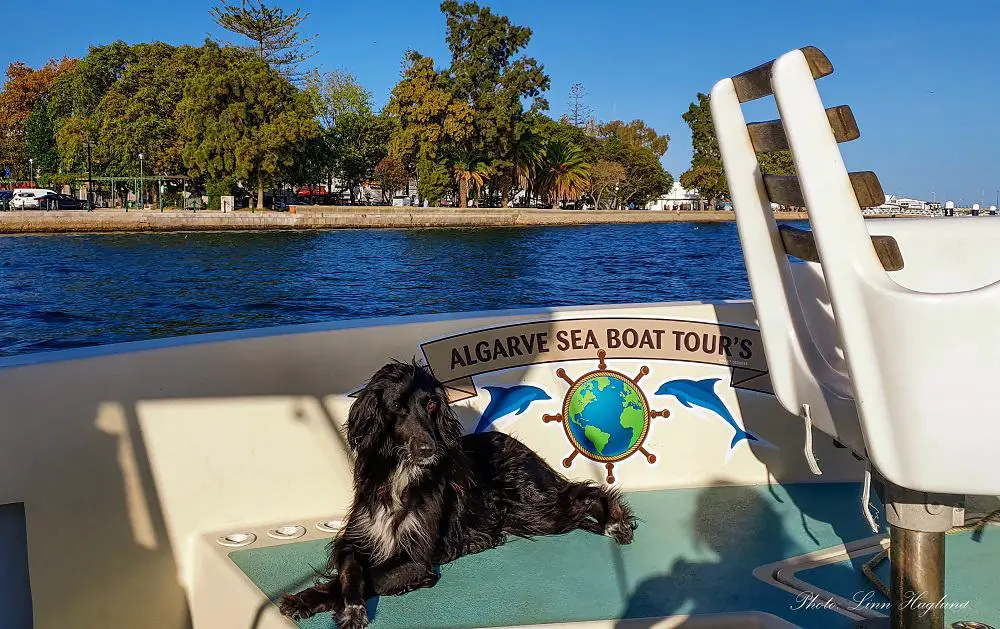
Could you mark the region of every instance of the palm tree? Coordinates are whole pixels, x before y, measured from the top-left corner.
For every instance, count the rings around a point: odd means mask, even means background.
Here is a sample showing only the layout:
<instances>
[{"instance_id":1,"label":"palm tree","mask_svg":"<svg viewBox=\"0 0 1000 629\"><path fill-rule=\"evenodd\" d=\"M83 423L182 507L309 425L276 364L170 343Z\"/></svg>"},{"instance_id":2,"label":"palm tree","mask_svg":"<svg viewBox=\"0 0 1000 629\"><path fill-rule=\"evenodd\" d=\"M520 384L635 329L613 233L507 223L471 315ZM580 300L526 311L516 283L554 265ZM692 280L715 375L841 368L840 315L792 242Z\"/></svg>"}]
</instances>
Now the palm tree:
<instances>
[{"instance_id":1,"label":"palm tree","mask_svg":"<svg viewBox=\"0 0 1000 629\"><path fill-rule=\"evenodd\" d=\"M486 182L490 179L491 169L484 161L477 156L467 154L458 158L453 164L454 175L459 184L459 207L467 208L470 187L478 192Z\"/></svg>"},{"instance_id":2,"label":"palm tree","mask_svg":"<svg viewBox=\"0 0 1000 629\"><path fill-rule=\"evenodd\" d=\"M531 189L542 166L545 155L544 147L539 137L530 131L525 131L514 145L513 156L514 183L525 191L525 198L526 202L530 199Z\"/></svg>"},{"instance_id":3,"label":"palm tree","mask_svg":"<svg viewBox=\"0 0 1000 629\"><path fill-rule=\"evenodd\" d=\"M552 199L552 209L558 209L560 199L577 198L586 188L589 176L590 166L585 160L583 152L578 146L564 140L556 139L548 143L546 147L543 167L540 174L542 183L547 189Z\"/></svg>"}]
</instances>

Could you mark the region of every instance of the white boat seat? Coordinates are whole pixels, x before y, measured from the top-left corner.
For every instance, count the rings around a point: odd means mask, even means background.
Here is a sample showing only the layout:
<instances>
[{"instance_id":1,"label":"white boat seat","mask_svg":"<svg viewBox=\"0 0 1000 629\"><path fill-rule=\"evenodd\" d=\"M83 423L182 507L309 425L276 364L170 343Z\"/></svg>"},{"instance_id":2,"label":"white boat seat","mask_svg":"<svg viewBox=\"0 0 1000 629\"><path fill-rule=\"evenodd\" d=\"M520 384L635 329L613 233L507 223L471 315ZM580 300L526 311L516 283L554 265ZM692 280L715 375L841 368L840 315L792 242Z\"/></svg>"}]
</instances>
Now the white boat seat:
<instances>
[{"instance_id":1,"label":"white boat seat","mask_svg":"<svg viewBox=\"0 0 1000 629\"><path fill-rule=\"evenodd\" d=\"M994 495L1000 493L1000 478L991 465L1000 437L1000 412L992 398L1000 380L1000 330L994 324L1000 314L1000 222L988 218L882 219L870 231L860 207L882 203L881 190L873 175L846 172L832 120L845 121L842 112L833 117L820 100L815 80L832 72L832 65L817 49L794 50L755 70L752 79L724 79L712 91L712 110L747 261L747 266L776 393L786 409L810 403L815 425L853 447L863 445L877 473L895 485L922 492ZM740 110L740 102L767 94L772 89L779 109L781 129L794 160L797 177L777 180L760 174L750 136ZM790 266L785 257L785 243L771 214L771 202L788 203L793 199L808 207L817 262ZM863 439L857 442L847 406L855 406ZM872 231L894 237L888 254L884 238L873 243ZM855 403L839 405L846 388ZM753 89L739 86L749 81Z\"/></svg>"},{"instance_id":2,"label":"white boat seat","mask_svg":"<svg viewBox=\"0 0 1000 629\"><path fill-rule=\"evenodd\" d=\"M736 77L723 79L714 86L710 100L715 128L734 206L735 214L773 389L781 405L796 416L808 412L812 425L863 457L866 450L823 273L818 262L790 263L789 250L808 260L806 250L815 248L809 235L778 228L772 209L772 196L801 196L794 178L762 176L755 152L787 148L781 120L747 125L740 103L771 94L769 68L766 64ZM858 136L849 108L841 107L830 111L839 137L847 141ZM832 67L817 49L810 52L819 76L832 72Z\"/></svg>"}]
</instances>

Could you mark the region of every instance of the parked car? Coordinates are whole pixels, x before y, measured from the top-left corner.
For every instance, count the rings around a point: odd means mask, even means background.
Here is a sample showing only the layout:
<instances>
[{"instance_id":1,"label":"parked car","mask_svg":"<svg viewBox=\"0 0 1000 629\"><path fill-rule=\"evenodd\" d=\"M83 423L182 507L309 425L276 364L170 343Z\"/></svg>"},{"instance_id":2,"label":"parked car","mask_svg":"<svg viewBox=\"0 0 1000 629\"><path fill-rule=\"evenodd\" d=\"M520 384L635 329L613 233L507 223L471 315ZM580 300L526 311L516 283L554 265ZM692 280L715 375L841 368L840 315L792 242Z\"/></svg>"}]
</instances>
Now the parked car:
<instances>
[{"instance_id":1,"label":"parked car","mask_svg":"<svg viewBox=\"0 0 1000 629\"><path fill-rule=\"evenodd\" d=\"M38 198L37 202L37 206L42 209L55 210L74 210L87 209L87 205L85 201L64 194L52 193Z\"/></svg>"},{"instance_id":2,"label":"parked car","mask_svg":"<svg viewBox=\"0 0 1000 629\"><path fill-rule=\"evenodd\" d=\"M394 206L411 206L414 204L412 198L408 195L396 195L392 198L391 205Z\"/></svg>"},{"instance_id":3,"label":"parked car","mask_svg":"<svg viewBox=\"0 0 1000 629\"><path fill-rule=\"evenodd\" d=\"M48 195L53 195L57 194L55 191L44 189L19 188L14 190L10 205L11 209L39 209L39 199Z\"/></svg>"},{"instance_id":4,"label":"parked car","mask_svg":"<svg viewBox=\"0 0 1000 629\"><path fill-rule=\"evenodd\" d=\"M0 211L10 210L9 204L13 196L13 191L9 190L0 190Z\"/></svg>"}]
</instances>

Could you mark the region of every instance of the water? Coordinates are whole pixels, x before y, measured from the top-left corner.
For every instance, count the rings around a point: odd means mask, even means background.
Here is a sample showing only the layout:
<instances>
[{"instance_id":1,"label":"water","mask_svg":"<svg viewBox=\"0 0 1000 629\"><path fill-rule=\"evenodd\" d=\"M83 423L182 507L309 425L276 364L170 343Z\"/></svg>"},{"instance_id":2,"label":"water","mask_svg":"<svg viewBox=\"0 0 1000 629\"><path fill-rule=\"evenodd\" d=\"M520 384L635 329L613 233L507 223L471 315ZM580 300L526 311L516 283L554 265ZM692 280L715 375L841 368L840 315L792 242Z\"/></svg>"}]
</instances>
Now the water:
<instances>
[{"instance_id":1,"label":"water","mask_svg":"<svg viewBox=\"0 0 1000 629\"><path fill-rule=\"evenodd\" d=\"M81 235L0 237L0 356L189 334L364 317L562 305L579 305L705 299L744 299L750 295L734 223L432 230Z\"/></svg>"}]
</instances>

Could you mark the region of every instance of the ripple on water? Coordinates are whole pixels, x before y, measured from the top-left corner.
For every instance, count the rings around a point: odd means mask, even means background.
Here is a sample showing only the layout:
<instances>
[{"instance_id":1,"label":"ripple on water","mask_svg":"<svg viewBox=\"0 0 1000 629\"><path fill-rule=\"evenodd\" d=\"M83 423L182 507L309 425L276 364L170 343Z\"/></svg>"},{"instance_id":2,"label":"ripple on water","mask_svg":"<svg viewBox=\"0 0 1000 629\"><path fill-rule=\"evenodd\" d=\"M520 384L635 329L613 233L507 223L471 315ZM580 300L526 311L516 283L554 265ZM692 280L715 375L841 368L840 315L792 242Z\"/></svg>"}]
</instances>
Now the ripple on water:
<instances>
[{"instance_id":1,"label":"ripple on water","mask_svg":"<svg viewBox=\"0 0 1000 629\"><path fill-rule=\"evenodd\" d=\"M659 224L487 229L297 232L79 235L38 238L0 237L0 260L6 261L0 277L0 356L187 334L342 319L493 309L750 297L735 225Z\"/></svg>"}]
</instances>

